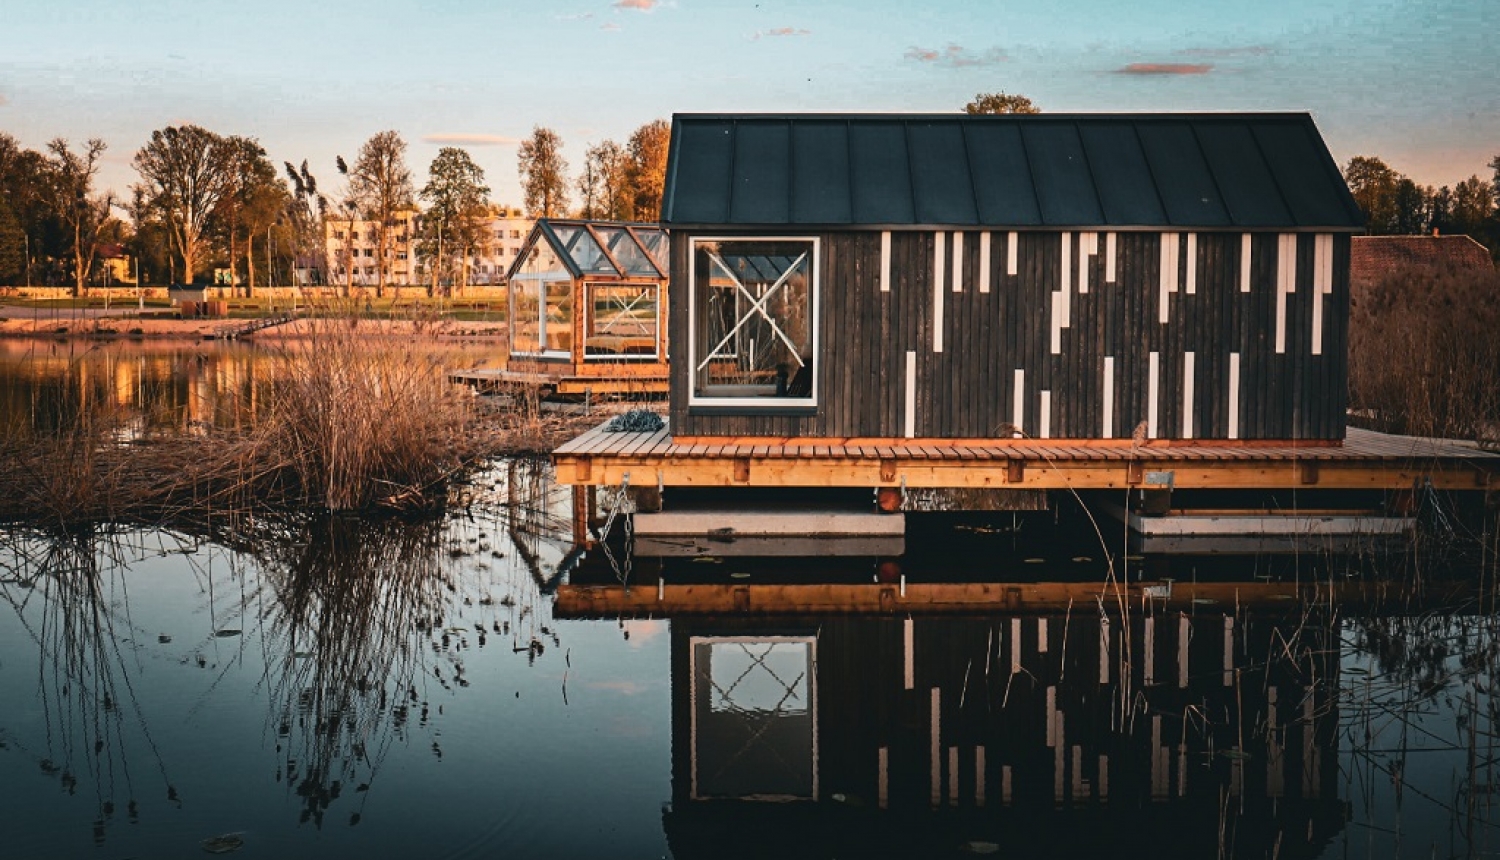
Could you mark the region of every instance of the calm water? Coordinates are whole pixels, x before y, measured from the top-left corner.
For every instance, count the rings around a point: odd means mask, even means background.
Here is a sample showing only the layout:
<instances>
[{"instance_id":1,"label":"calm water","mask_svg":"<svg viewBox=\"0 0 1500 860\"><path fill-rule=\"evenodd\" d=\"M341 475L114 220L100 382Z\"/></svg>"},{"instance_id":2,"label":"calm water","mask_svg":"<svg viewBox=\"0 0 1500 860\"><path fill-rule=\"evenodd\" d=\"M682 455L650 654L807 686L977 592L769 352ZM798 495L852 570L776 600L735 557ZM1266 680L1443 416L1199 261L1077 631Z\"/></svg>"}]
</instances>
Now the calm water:
<instances>
[{"instance_id":1,"label":"calm water","mask_svg":"<svg viewBox=\"0 0 1500 860\"><path fill-rule=\"evenodd\" d=\"M1058 605L1034 612L985 608L948 616L691 613L684 589L737 590L759 606L779 583L820 582L899 592L871 559L673 559L571 550L571 495L551 484L544 464L503 463L465 488L457 511L440 522L371 524L353 520L227 523L212 535L145 530L61 537L11 529L0 540L0 807L5 858L200 857L217 848L245 857L758 857L1099 856L1124 852L1180 857L1484 857L1500 852L1494 682L1497 619L1471 597L1445 598L1442 611L1402 598L1391 604L1303 605L1277 593L1283 582L1343 580L1348 567L1338 559L1132 559L1151 578L1229 582L1226 600ZM1043 512L987 521L925 521L902 561L910 587L957 581L1093 582L1103 574L1098 542Z\"/></svg>"}]
</instances>

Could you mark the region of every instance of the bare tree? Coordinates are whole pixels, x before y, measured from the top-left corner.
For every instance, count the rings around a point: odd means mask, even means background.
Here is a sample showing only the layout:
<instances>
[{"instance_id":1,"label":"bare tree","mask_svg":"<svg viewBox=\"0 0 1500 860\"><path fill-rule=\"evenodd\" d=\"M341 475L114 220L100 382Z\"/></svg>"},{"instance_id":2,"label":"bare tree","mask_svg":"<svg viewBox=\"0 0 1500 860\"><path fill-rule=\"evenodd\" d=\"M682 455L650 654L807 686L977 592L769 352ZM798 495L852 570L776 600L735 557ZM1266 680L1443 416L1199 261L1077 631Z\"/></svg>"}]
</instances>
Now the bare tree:
<instances>
[{"instance_id":1,"label":"bare tree","mask_svg":"<svg viewBox=\"0 0 1500 860\"><path fill-rule=\"evenodd\" d=\"M532 217L555 217L565 213L567 206L567 163L561 153L562 141L554 130L536 126L531 137L521 144L518 153L518 168L524 195L525 205Z\"/></svg>"},{"instance_id":2,"label":"bare tree","mask_svg":"<svg viewBox=\"0 0 1500 860\"><path fill-rule=\"evenodd\" d=\"M143 204L159 213L165 222L183 262L185 281L192 282L202 252L210 220L225 196L233 191L233 148L225 138L194 124L155 130L150 139L134 156L134 165L144 181L137 187Z\"/></svg>"},{"instance_id":3,"label":"bare tree","mask_svg":"<svg viewBox=\"0 0 1500 860\"><path fill-rule=\"evenodd\" d=\"M109 218L114 202L113 194L92 197L92 185L99 168L99 161L108 146L99 138L87 140L81 153L74 153L65 139L57 138L48 144L53 178L51 200L54 213L64 227L74 282L74 295L81 295L94 260L99 229Z\"/></svg>"},{"instance_id":4,"label":"bare tree","mask_svg":"<svg viewBox=\"0 0 1500 860\"><path fill-rule=\"evenodd\" d=\"M634 197L631 217L637 220L654 222L659 219L670 142L671 126L667 120L659 119L641 126L633 133L628 143L629 175Z\"/></svg>"},{"instance_id":5,"label":"bare tree","mask_svg":"<svg viewBox=\"0 0 1500 860\"><path fill-rule=\"evenodd\" d=\"M407 145L398 132L389 130L376 134L364 143L348 173L351 195L366 217L375 223L377 262L377 297L383 296L391 264L390 231L394 224L396 211L412 206L414 201L414 190L411 172L405 161Z\"/></svg>"}]
</instances>

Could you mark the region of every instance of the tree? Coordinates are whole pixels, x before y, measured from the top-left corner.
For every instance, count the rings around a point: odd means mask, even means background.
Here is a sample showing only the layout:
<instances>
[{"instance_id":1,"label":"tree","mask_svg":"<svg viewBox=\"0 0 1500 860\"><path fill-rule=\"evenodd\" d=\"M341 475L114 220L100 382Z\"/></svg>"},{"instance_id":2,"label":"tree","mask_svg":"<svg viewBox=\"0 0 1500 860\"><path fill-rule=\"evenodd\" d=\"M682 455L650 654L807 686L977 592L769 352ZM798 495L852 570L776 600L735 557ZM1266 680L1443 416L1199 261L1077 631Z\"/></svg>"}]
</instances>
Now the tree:
<instances>
[{"instance_id":1,"label":"tree","mask_svg":"<svg viewBox=\"0 0 1500 860\"><path fill-rule=\"evenodd\" d=\"M89 139L79 153L73 152L66 140L58 137L47 145L51 154L52 192L51 199L53 210L64 227L75 295L81 295L94 260L99 230L109 220L114 203L113 195L92 196L93 181L99 169L99 162L107 146L102 139Z\"/></svg>"},{"instance_id":2,"label":"tree","mask_svg":"<svg viewBox=\"0 0 1500 860\"><path fill-rule=\"evenodd\" d=\"M423 251L433 262L433 281L429 288L429 295L434 295L443 266L445 248L450 259L466 259L481 239L488 207L489 187L484 184L484 172L464 149L444 146L429 167L429 180L419 194L428 204L424 225ZM462 282L466 284L466 267L458 266Z\"/></svg>"},{"instance_id":3,"label":"tree","mask_svg":"<svg viewBox=\"0 0 1500 860\"><path fill-rule=\"evenodd\" d=\"M348 173L351 196L365 218L374 221L377 245L377 297L382 296L391 266L390 230L394 225L396 211L413 205L414 193L412 175L405 161L407 145L397 131L387 130L376 134L364 143Z\"/></svg>"},{"instance_id":4,"label":"tree","mask_svg":"<svg viewBox=\"0 0 1500 860\"><path fill-rule=\"evenodd\" d=\"M610 220L627 220L634 217L635 192L630 180L630 162L626 150L613 140L605 140L589 148L586 153L584 171L580 179L579 188L584 198L581 214L583 218Z\"/></svg>"},{"instance_id":5,"label":"tree","mask_svg":"<svg viewBox=\"0 0 1500 860\"><path fill-rule=\"evenodd\" d=\"M62 232L51 208L51 172L47 157L36 151L23 148L15 138L0 131L0 283L29 283L32 262L49 252Z\"/></svg>"},{"instance_id":6,"label":"tree","mask_svg":"<svg viewBox=\"0 0 1500 860\"><path fill-rule=\"evenodd\" d=\"M562 215L566 210L568 193L566 176L568 165L561 153L562 143L557 133L550 129L538 126L533 129L532 136L520 145L518 153L518 169L524 196L524 203L531 217L552 217Z\"/></svg>"},{"instance_id":7,"label":"tree","mask_svg":"<svg viewBox=\"0 0 1500 860\"><path fill-rule=\"evenodd\" d=\"M322 226L328 210L328 199L319 193L315 176L310 172L308 162L304 159L299 170L289 162L284 162L288 183L291 189L291 198L284 213L293 237L293 269L298 268L297 263L301 260L314 259L321 260L321 264L313 268L316 273L326 272L328 267L327 246L322 233Z\"/></svg>"},{"instance_id":8,"label":"tree","mask_svg":"<svg viewBox=\"0 0 1500 860\"><path fill-rule=\"evenodd\" d=\"M1398 182L1402 177L1379 158L1366 156L1356 156L1351 159L1344 170L1344 177L1356 202L1365 217L1367 234L1382 235L1395 232L1396 213L1395 200Z\"/></svg>"},{"instance_id":9,"label":"tree","mask_svg":"<svg viewBox=\"0 0 1500 860\"><path fill-rule=\"evenodd\" d=\"M640 127L632 135L628 143L629 165L629 179L633 193L633 210L630 217L636 220L653 222L659 219L665 179L666 166L670 143L671 126L667 120L659 119Z\"/></svg>"},{"instance_id":10,"label":"tree","mask_svg":"<svg viewBox=\"0 0 1500 860\"><path fill-rule=\"evenodd\" d=\"M1409 235L1424 234L1430 229L1430 201L1432 190L1417 184L1409 178L1402 176L1396 183L1393 198L1393 211L1394 215L1393 232L1399 235Z\"/></svg>"},{"instance_id":11,"label":"tree","mask_svg":"<svg viewBox=\"0 0 1500 860\"><path fill-rule=\"evenodd\" d=\"M1478 175L1473 175L1453 188L1453 201L1451 215L1454 232L1464 233L1483 243L1486 239L1486 229L1495 209L1495 194L1491 184L1482 180Z\"/></svg>"},{"instance_id":12,"label":"tree","mask_svg":"<svg viewBox=\"0 0 1500 860\"><path fill-rule=\"evenodd\" d=\"M237 269L238 248L243 237L246 278L245 296L252 296L255 283L255 240L277 220L288 196L263 148L253 138L229 137L224 140L229 186L215 210L214 227L226 242L231 272Z\"/></svg>"},{"instance_id":13,"label":"tree","mask_svg":"<svg viewBox=\"0 0 1500 860\"><path fill-rule=\"evenodd\" d=\"M190 124L153 131L149 141L136 154L133 162L143 181L137 188L140 206L157 214L163 221L183 265L183 280L192 283L204 249L210 221L226 195L233 193L234 145L221 136L195 125Z\"/></svg>"},{"instance_id":14,"label":"tree","mask_svg":"<svg viewBox=\"0 0 1500 860\"><path fill-rule=\"evenodd\" d=\"M1017 94L1009 94L1001 91L977 94L974 100L966 104L964 109L967 114L975 115L982 114L996 115L1005 114L1038 114L1042 112L1029 97Z\"/></svg>"}]
</instances>

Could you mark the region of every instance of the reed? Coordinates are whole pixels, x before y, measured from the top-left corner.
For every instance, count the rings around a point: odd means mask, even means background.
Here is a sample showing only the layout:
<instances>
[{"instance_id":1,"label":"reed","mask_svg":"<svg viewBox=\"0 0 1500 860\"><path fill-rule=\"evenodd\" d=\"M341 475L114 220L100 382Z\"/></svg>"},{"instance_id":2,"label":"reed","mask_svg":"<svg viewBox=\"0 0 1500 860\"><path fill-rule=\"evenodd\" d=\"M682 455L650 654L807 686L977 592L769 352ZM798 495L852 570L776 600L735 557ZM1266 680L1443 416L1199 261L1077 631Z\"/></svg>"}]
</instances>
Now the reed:
<instances>
[{"instance_id":1,"label":"reed","mask_svg":"<svg viewBox=\"0 0 1500 860\"><path fill-rule=\"evenodd\" d=\"M146 423L80 384L54 418L9 421L0 430L0 520L67 525L103 521L153 524L265 510L327 512L435 510L445 505L453 481L493 457L548 450L592 418L488 407L467 388L449 383L445 370L423 337L378 335L356 320L319 320L307 337L287 342L275 352L270 369L240 389L250 420L234 427L195 426L192 433L148 431Z\"/></svg>"},{"instance_id":2,"label":"reed","mask_svg":"<svg viewBox=\"0 0 1500 860\"><path fill-rule=\"evenodd\" d=\"M1349 377L1350 404L1358 420L1385 432L1474 440L1486 444L1500 443L1500 337L1500 273L1414 267L1392 271L1384 279L1356 292L1351 307Z\"/></svg>"}]
</instances>

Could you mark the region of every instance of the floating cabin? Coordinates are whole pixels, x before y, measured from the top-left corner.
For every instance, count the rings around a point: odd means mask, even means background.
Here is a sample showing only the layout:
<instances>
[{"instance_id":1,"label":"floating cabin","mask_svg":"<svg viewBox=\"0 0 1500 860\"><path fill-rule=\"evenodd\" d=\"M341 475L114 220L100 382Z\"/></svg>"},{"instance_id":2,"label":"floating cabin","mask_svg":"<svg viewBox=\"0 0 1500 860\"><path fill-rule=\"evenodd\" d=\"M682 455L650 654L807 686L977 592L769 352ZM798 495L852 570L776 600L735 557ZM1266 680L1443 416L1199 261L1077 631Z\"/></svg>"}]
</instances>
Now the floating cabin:
<instances>
[{"instance_id":1,"label":"floating cabin","mask_svg":"<svg viewBox=\"0 0 1500 860\"><path fill-rule=\"evenodd\" d=\"M503 371L471 372L475 382L535 385L566 395L593 394L597 395L664 394L667 390L667 342L664 318L667 289L667 234L655 224L554 219L538 219L507 275L510 322L506 367Z\"/></svg>"},{"instance_id":2,"label":"floating cabin","mask_svg":"<svg viewBox=\"0 0 1500 860\"><path fill-rule=\"evenodd\" d=\"M670 335L674 343L668 427L652 435L591 431L553 453L560 481L581 485L716 486L1016 489L1409 489L1422 478L1441 488L1481 489L1495 484L1497 459L1471 448L1345 430L1350 243L1364 220L1309 114L1255 114L947 115L676 115L661 217L670 234Z\"/></svg>"}]
</instances>

